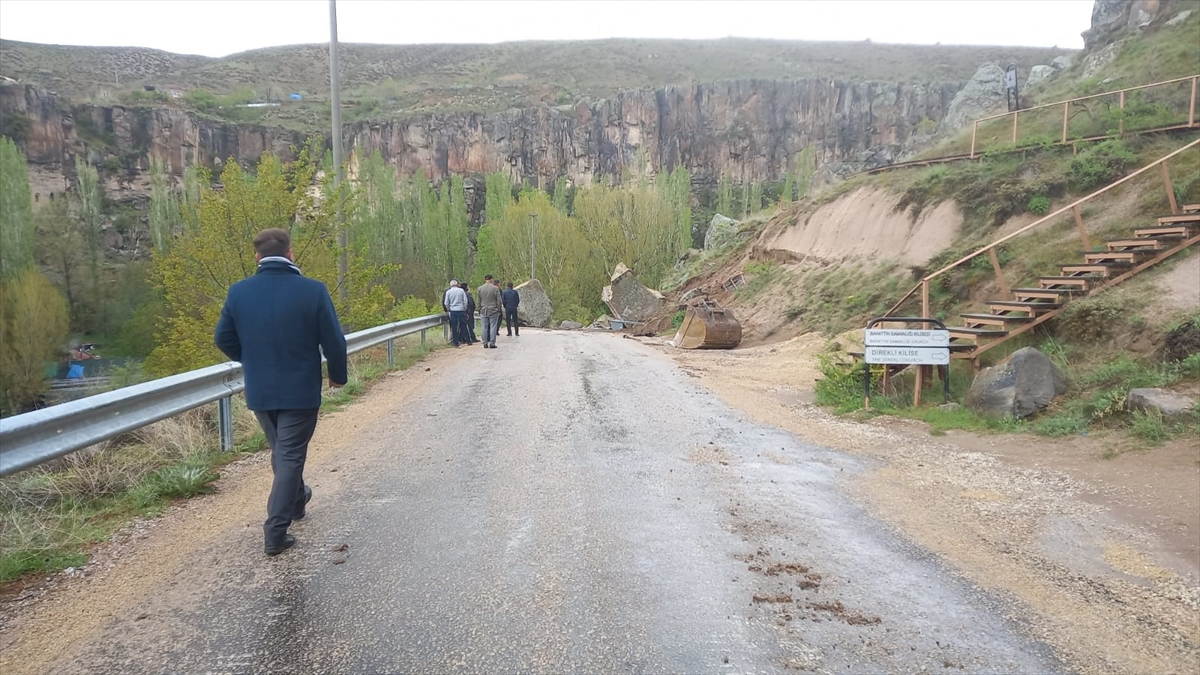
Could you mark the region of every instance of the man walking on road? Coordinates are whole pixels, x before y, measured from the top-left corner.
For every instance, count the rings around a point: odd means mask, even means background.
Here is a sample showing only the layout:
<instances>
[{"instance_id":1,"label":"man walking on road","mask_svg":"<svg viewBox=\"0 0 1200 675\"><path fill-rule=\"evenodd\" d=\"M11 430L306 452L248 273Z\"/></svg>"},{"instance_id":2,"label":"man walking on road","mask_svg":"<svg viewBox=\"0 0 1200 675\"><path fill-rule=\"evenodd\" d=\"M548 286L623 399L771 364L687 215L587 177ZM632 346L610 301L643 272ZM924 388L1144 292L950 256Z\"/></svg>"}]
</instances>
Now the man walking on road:
<instances>
[{"instance_id":1,"label":"man walking on road","mask_svg":"<svg viewBox=\"0 0 1200 675\"><path fill-rule=\"evenodd\" d=\"M519 329L518 310L520 299L518 291L514 290L512 282L507 282L507 290L502 291L502 300L508 336L513 336L515 330L515 335L519 337Z\"/></svg>"},{"instance_id":2,"label":"man walking on road","mask_svg":"<svg viewBox=\"0 0 1200 675\"><path fill-rule=\"evenodd\" d=\"M443 305L450 317L451 339L451 344L456 347L468 342L468 338L465 323L465 315L468 297L459 284L458 280L452 280L449 287L444 296Z\"/></svg>"},{"instance_id":3,"label":"man walking on road","mask_svg":"<svg viewBox=\"0 0 1200 675\"><path fill-rule=\"evenodd\" d=\"M272 557L295 545L295 538L286 532L293 521L303 519L313 491L302 480L308 446L315 429L321 403L322 351L327 361L330 387L342 387L347 381L347 345L329 293L322 282L304 277L295 265L288 231L274 228L261 231L253 240L258 266L255 275L231 285L214 334L215 345L228 357L243 364L246 404L259 421L270 447L274 478L267 504L268 517L264 524L264 551Z\"/></svg>"},{"instance_id":4,"label":"man walking on road","mask_svg":"<svg viewBox=\"0 0 1200 675\"><path fill-rule=\"evenodd\" d=\"M481 316L484 348L496 348L496 339L502 314L501 292L491 274L485 276L485 281L478 291L478 308Z\"/></svg>"}]
</instances>

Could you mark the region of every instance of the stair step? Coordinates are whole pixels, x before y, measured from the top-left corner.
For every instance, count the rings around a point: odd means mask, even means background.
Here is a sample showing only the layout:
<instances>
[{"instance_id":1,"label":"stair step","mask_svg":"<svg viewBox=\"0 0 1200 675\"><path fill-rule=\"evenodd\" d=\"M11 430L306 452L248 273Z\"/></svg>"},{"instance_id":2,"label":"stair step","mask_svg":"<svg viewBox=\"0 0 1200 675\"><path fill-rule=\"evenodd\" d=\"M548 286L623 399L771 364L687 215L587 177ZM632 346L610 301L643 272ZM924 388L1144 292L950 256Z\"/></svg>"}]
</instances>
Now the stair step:
<instances>
[{"instance_id":1,"label":"stair step","mask_svg":"<svg viewBox=\"0 0 1200 675\"><path fill-rule=\"evenodd\" d=\"M1200 204L1186 204L1181 207L1181 209L1184 213L1195 212L1200 212Z\"/></svg>"},{"instance_id":2,"label":"stair step","mask_svg":"<svg viewBox=\"0 0 1200 675\"><path fill-rule=\"evenodd\" d=\"M1157 222L1161 225L1176 223L1200 223L1200 213L1194 213L1188 214L1183 214L1158 217Z\"/></svg>"},{"instance_id":3,"label":"stair step","mask_svg":"<svg viewBox=\"0 0 1200 675\"><path fill-rule=\"evenodd\" d=\"M1061 303L1053 302L997 301L989 301L987 304L991 312L995 314L1007 312L1022 311L1031 315L1035 315L1040 312L1054 311L1061 307Z\"/></svg>"},{"instance_id":4,"label":"stair step","mask_svg":"<svg viewBox=\"0 0 1200 675\"><path fill-rule=\"evenodd\" d=\"M1129 263L1098 263L1076 264L1067 264L1060 266L1064 275L1081 274L1094 274L1103 277L1107 277L1114 276L1129 268Z\"/></svg>"},{"instance_id":5,"label":"stair step","mask_svg":"<svg viewBox=\"0 0 1200 675\"><path fill-rule=\"evenodd\" d=\"M1094 251L1084 253L1085 262L1090 264L1094 263L1115 262L1124 262L1127 264L1131 264L1140 260L1147 256L1145 251Z\"/></svg>"},{"instance_id":6,"label":"stair step","mask_svg":"<svg viewBox=\"0 0 1200 675\"><path fill-rule=\"evenodd\" d=\"M1003 327L1011 323L1025 323L1033 320L1031 316L1021 315L969 314L960 315L970 327L986 325Z\"/></svg>"},{"instance_id":7,"label":"stair step","mask_svg":"<svg viewBox=\"0 0 1200 675\"><path fill-rule=\"evenodd\" d=\"M1079 276L1045 276L1039 278L1039 284L1044 288L1053 288L1061 286L1085 289L1089 289L1094 282L1101 280L1101 277Z\"/></svg>"},{"instance_id":8,"label":"stair step","mask_svg":"<svg viewBox=\"0 0 1200 675\"><path fill-rule=\"evenodd\" d=\"M1160 236L1147 236L1113 240L1106 242L1106 248L1110 251L1114 251L1134 249L1141 250L1162 250L1167 248L1170 243L1175 241L1182 237Z\"/></svg>"},{"instance_id":9,"label":"stair step","mask_svg":"<svg viewBox=\"0 0 1200 675\"><path fill-rule=\"evenodd\" d=\"M1018 300L1031 298L1036 299L1041 299L1056 300L1064 296L1069 297L1073 295L1078 295L1086 293L1086 289L1076 288L1018 288L1012 290L1012 293Z\"/></svg>"},{"instance_id":10,"label":"stair step","mask_svg":"<svg viewBox=\"0 0 1200 675\"><path fill-rule=\"evenodd\" d=\"M1165 237L1173 239L1187 238L1191 235L1193 228L1185 226L1176 226L1174 227L1164 227L1142 228L1134 230L1134 236L1138 238L1149 237Z\"/></svg>"},{"instance_id":11,"label":"stair step","mask_svg":"<svg viewBox=\"0 0 1200 675\"><path fill-rule=\"evenodd\" d=\"M991 339L1004 337L1008 334L1007 330L991 327L979 328L957 327L951 327L947 329L952 338L957 338L964 341L977 343L982 339Z\"/></svg>"}]
</instances>

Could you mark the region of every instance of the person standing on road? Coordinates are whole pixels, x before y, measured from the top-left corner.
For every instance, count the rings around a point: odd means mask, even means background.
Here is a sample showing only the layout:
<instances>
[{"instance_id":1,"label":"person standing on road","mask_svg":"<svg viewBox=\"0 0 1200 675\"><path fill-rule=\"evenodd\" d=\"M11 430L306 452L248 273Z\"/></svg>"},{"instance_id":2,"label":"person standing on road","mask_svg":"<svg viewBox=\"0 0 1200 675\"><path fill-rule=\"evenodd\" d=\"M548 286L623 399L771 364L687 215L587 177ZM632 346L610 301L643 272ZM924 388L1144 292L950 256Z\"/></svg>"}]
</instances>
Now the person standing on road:
<instances>
[{"instance_id":1,"label":"person standing on road","mask_svg":"<svg viewBox=\"0 0 1200 675\"><path fill-rule=\"evenodd\" d=\"M468 341L465 325L465 314L469 297L460 286L458 280L452 280L449 288L444 295L443 306L445 310L449 314L452 346L457 347Z\"/></svg>"},{"instance_id":2,"label":"person standing on road","mask_svg":"<svg viewBox=\"0 0 1200 675\"><path fill-rule=\"evenodd\" d=\"M515 330L515 335L519 337L519 330L518 309L520 301L519 292L514 290L512 282L507 282L507 289L502 292L502 300L508 336L513 336Z\"/></svg>"},{"instance_id":3,"label":"person standing on road","mask_svg":"<svg viewBox=\"0 0 1200 675\"><path fill-rule=\"evenodd\" d=\"M475 300L470 292L470 288L468 282L462 282L462 288L466 296L466 300L467 304L465 312L465 334L468 339L468 344L473 344L479 341L475 332L475 321L476 305Z\"/></svg>"},{"instance_id":4,"label":"person standing on road","mask_svg":"<svg viewBox=\"0 0 1200 675\"><path fill-rule=\"evenodd\" d=\"M485 278L484 285L478 289L478 307L481 316L484 348L496 348L496 339L502 315L502 305L501 292L492 275L488 274Z\"/></svg>"},{"instance_id":5,"label":"person standing on road","mask_svg":"<svg viewBox=\"0 0 1200 675\"><path fill-rule=\"evenodd\" d=\"M316 427L321 400L322 352L327 360L330 388L342 387L347 381L347 346L331 297L323 282L304 277L295 263L288 231L276 228L262 230L253 240L258 266L255 274L230 286L214 335L214 343L230 360L242 362L247 406L254 413L263 430L271 450L273 482L267 505L267 519L264 524L264 552L271 557L295 545L295 538L287 532L292 522L304 518L313 491L304 483L303 474L309 443Z\"/></svg>"}]
</instances>

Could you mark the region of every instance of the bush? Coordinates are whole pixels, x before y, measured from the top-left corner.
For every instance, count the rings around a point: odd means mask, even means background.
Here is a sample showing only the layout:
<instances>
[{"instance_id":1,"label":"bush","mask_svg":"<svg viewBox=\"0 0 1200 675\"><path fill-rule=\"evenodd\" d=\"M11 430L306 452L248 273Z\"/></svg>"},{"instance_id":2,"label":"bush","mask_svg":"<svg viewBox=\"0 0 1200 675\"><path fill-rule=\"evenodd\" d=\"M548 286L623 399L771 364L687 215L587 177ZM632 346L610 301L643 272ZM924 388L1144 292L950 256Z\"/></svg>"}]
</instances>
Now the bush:
<instances>
[{"instance_id":1,"label":"bush","mask_svg":"<svg viewBox=\"0 0 1200 675\"><path fill-rule=\"evenodd\" d=\"M1050 201L1048 197L1041 195L1032 198L1029 202L1027 207L1030 212L1039 215L1044 215L1050 212Z\"/></svg>"},{"instance_id":2,"label":"bush","mask_svg":"<svg viewBox=\"0 0 1200 675\"><path fill-rule=\"evenodd\" d=\"M685 318L686 314L686 310L679 310L673 315L672 320L672 328L678 329L682 324Z\"/></svg>"},{"instance_id":3,"label":"bush","mask_svg":"<svg viewBox=\"0 0 1200 675\"><path fill-rule=\"evenodd\" d=\"M1113 182L1122 176L1128 168L1137 162L1137 158L1120 139L1114 139L1105 141L1085 149L1071 161L1068 171L1068 176L1072 189L1081 192L1088 192Z\"/></svg>"}]
</instances>

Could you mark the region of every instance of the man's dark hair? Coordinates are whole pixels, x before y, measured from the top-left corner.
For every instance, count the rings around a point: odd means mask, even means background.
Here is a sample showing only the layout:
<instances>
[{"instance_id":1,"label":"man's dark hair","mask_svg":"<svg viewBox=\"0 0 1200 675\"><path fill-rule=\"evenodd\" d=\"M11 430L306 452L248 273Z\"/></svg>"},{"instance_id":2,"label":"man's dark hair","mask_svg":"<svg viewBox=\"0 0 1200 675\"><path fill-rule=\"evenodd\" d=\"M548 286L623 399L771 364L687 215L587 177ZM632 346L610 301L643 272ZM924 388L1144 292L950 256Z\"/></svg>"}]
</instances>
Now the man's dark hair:
<instances>
[{"instance_id":1,"label":"man's dark hair","mask_svg":"<svg viewBox=\"0 0 1200 675\"><path fill-rule=\"evenodd\" d=\"M286 230L278 228L271 228L262 231L255 236L253 243L256 252L260 257L279 256L285 256L291 247L290 235Z\"/></svg>"},{"instance_id":2,"label":"man's dark hair","mask_svg":"<svg viewBox=\"0 0 1200 675\"><path fill-rule=\"evenodd\" d=\"M508 282L507 284L507 288L509 289L513 289L513 285L512 282Z\"/></svg>"},{"instance_id":3,"label":"man's dark hair","mask_svg":"<svg viewBox=\"0 0 1200 675\"><path fill-rule=\"evenodd\" d=\"M485 275L485 281L489 281L493 280L493 275L489 274L487 275Z\"/></svg>"}]
</instances>

